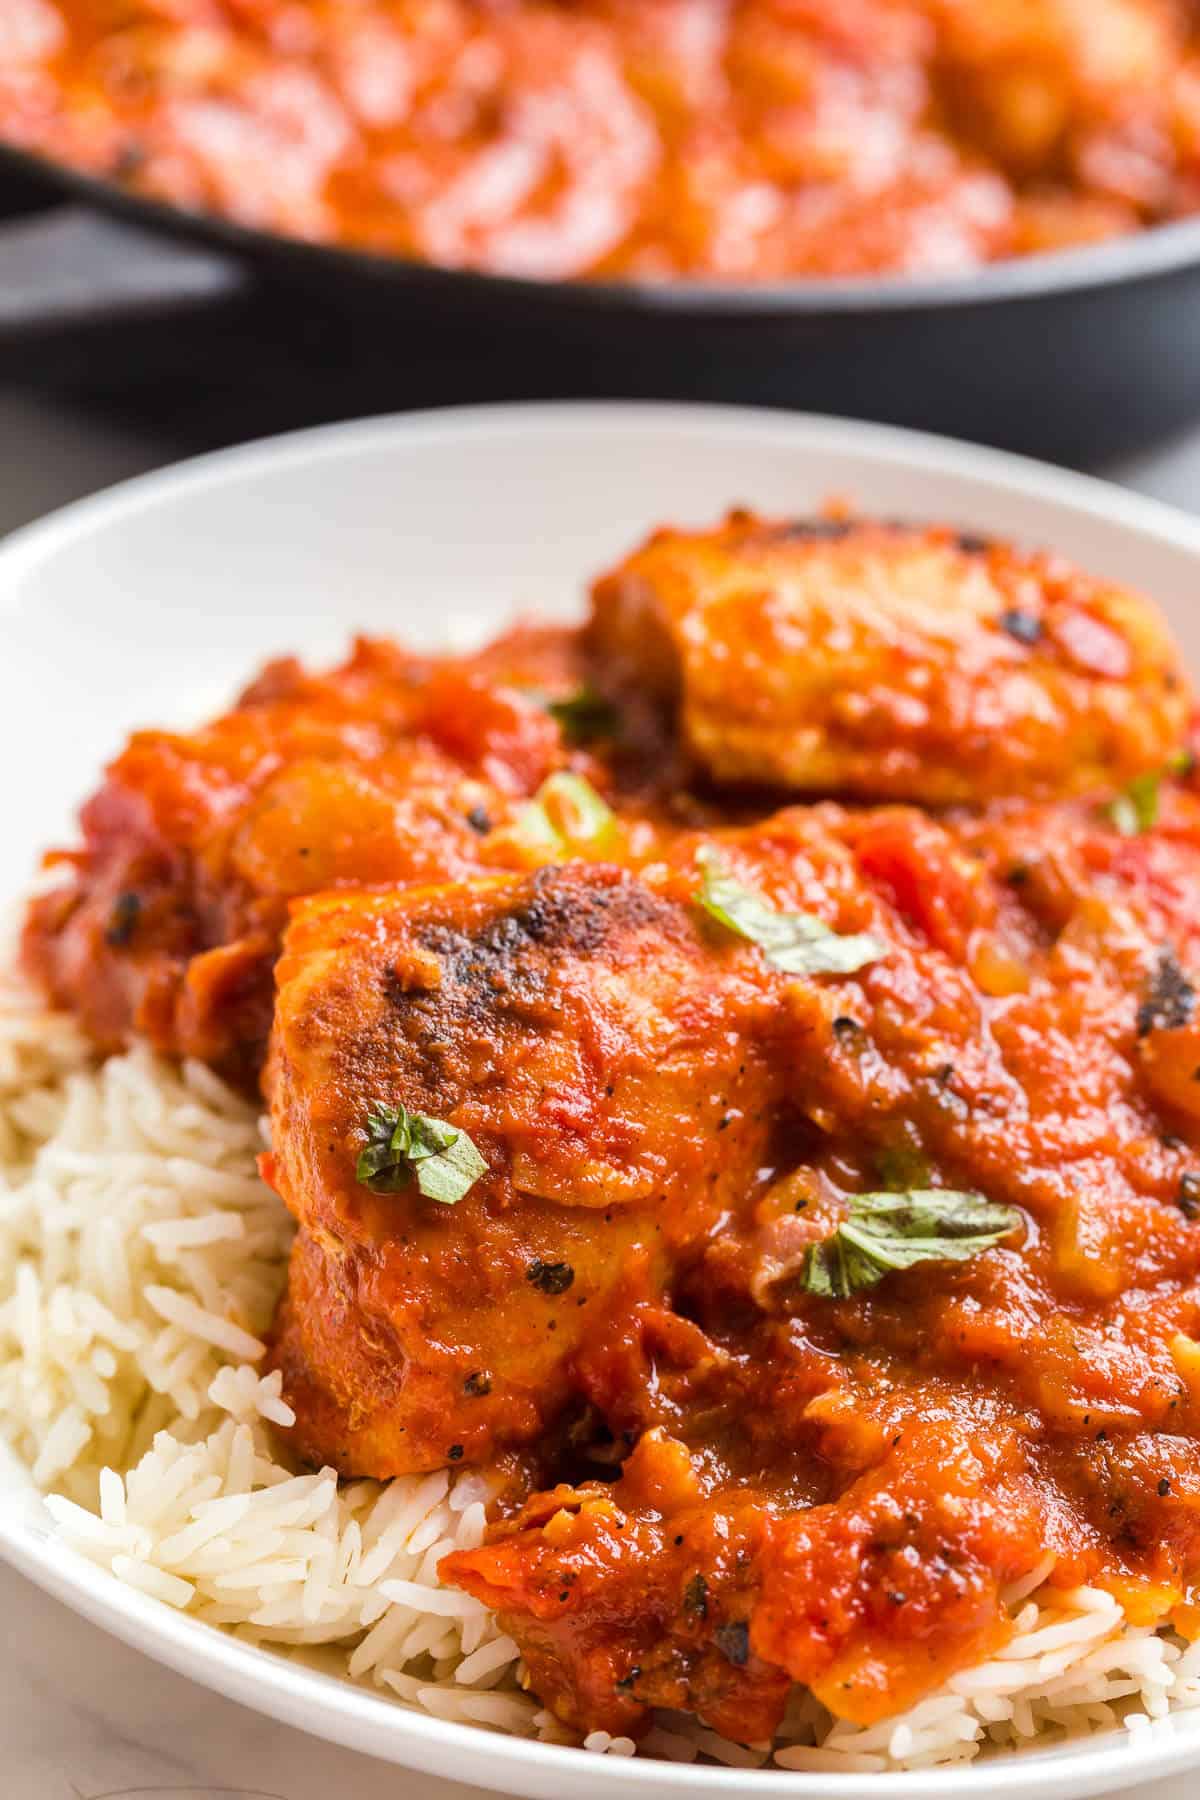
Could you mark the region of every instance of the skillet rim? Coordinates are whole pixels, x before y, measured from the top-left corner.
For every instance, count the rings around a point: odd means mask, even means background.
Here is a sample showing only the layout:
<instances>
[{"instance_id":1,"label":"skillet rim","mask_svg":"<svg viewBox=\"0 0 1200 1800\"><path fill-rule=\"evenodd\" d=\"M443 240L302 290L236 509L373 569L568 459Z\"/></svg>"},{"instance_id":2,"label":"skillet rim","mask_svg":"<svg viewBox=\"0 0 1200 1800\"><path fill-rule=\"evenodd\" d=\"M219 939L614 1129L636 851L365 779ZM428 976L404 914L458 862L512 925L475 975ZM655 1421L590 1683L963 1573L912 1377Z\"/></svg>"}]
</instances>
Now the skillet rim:
<instances>
[{"instance_id":1,"label":"skillet rim","mask_svg":"<svg viewBox=\"0 0 1200 1800\"><path fill-rule=\"evenodd\" d=\"M258 267L295 265L325 275L350 275L367 287L453 291L461 301L493 299L641 318L684 318L733 324L762 320L811 320L947 312L1079 297L1114 288L1200 270L1200 213L1090 245L999 260L959 274L837 278L814 277L771 283L560 279L542 280L437 264L364 248L303 239L137 193L56 159L0 139L0 167L87 202L102 212L162 235L233 253Z\"/></svg>"}]
</instances>

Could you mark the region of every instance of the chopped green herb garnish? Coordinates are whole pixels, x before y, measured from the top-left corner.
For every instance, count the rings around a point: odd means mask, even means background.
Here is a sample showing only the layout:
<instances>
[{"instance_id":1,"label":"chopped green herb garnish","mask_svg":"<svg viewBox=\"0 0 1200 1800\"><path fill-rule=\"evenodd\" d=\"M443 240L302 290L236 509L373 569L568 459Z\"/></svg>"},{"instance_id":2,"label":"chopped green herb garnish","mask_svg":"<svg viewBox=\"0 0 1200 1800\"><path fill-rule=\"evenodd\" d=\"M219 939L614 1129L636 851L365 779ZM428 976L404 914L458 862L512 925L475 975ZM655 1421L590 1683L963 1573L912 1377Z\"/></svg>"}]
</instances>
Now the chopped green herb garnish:
<instances>
[{"instance_id":1,"label":"chopped green herb garnish","mask_svg":"<svg viewBox=\"0 0 1200 1800\"><path fill-rule=\"evenodd\" d=\"M894 1193L868 1193L852 1197L848 1213L830 1238L808 1248L801 1284L808 1293L840 1299L874 1286L889 1273L926 1261L965 1261L996 1244L1019 1226L1021 1216L1014 1208L992 1203L972 1192L928 1189Z\"/></svg>"},{"instance_id":2,"label":"chopped green herb garnish","mask_svg":"<svg viewBox=\"0 0 1200 1800\"><path fill-rule=\"evenodd\" d=\"M705 912L731 932L758 945L772 964L788 973L804 975L853 973L886 954L884 945L867 933L840 935L811 914L782 912L753 890L739 883L716 852L706 848L696 854L704 877L698 900Z\"/></svg>"},{"instance_id":3,"label":"chopped green herb garnish","mask_svg":"<svg viewBox=\"0 0 1200 1800\"><path fill-rule=\"evenodd\" d=\"M546 710L559 724L567 741L573 745L581 745L616 735L620 722L620 715L616 707L589 683L585 682L575 693L545 702Z\"/></svg>"},{"instance_id":4,"label":"chopped green herb garnish","mask_svg":"<svg viewBox=\"0 0 1200 1800\"><path fill-rule=\"evenodd\" d=\"M440 1120L409 1111L403 1106L378 1105L365 1121L367 1143L356 1162L356 1180L379 1194L399 1191L415 1178L420 1193L442 1204L453 1205L463 1198L488 1166L467 1133Z\"/></svg>"},{"instance_id":5,"label":"chopped green herb garnish","mask_svg":"<svg viewBox=\"0 0 1200 1800\"><path fill-rule=\"evenodd\" d=\"M605 840L612 832L616 822L615 816L602 798L584 777L569 771L558 771L543 782L533 800L520 809L514 828L523 841L535 848L548 848L561 854L580 844L595 845Z\"/></svg>"},{"instance_id":6,"label":"chopped green herb garnish","mask_svg":"<svg viewBox=\"0 0 1200 1800\"><path fill-rule=\"evenodd\" d=\"M1106 809L1110 821L1122 836L1134 837L1152 828L1158 820L1162 776L1159 771L1145 773L1133 778L1125 789L1110 801Z\"/></svg>"},{"instance_id":7,"label":"chopped green herb garnish","mask_svg":"<svg viewBox=\"0 0 1200 1800\"><path fill-rule=\"evenodd\" d=\"M1162 769L1145 772L1133 778L1126 787L1107 804L1105 811L1110 821L1122 836L1133 837L1153 828L1159 818L1162 783L1165 779L1190 773L1194 762L1192 752L1182 749L1172 755Z\"/></svg>"}]
</instances>

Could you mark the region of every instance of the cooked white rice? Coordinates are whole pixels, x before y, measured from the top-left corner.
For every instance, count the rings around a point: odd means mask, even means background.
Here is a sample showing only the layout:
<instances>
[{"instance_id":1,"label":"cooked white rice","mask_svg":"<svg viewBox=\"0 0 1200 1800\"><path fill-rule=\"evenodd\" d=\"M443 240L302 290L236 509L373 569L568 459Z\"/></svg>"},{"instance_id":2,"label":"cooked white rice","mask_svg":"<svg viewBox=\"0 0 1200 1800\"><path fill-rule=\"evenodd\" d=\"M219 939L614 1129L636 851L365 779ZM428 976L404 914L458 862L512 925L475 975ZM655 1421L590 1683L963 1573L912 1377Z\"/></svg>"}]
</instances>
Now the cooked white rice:
<instances>
[{"instance_id":1,"label":"cooked white rice","mask_svg":"<svg viewBox=\"0 0 1200 1800\"><path fill-rule=\"evenodd\" d=\"M291 1420L277 1376L261 1376L262 1341L281 1282L292 1227L282 1206L254 1171L261 1126L252 1108L198 1064L178 1068L142 1048L96 1065L73 1028L13 983L0 987L0 1429L30 1470L64 1541L126 1583L215 1626L377 1688L439 1717L557 1742L575 1741L521 1689L517 1648L478 1601L437 1584L437 1563L450 1549L478 1545L484 1533L488 1480L476 1472L339 1484L332 1470L300 1472L285 1459L269 1428ZM1008 1597L1017 1617L1014 1639L990 1662L964 1672L906 1714L866 1730L837 1722L798 1689L775 1746L733 1744L687 1719L663 1714L639 1751L674 1760L859 1773L964 1762L991 1748L1017 1747L1115 1728L1171 1729L1171 1714L1200 1706L1200 1643L1128 1624L1118 1603L1102 1591L1046 1589L1049 1561ZM632 1739L593 1732L583 1748L612 1755L634 1755Z\"/></svg>"}]
</instances>

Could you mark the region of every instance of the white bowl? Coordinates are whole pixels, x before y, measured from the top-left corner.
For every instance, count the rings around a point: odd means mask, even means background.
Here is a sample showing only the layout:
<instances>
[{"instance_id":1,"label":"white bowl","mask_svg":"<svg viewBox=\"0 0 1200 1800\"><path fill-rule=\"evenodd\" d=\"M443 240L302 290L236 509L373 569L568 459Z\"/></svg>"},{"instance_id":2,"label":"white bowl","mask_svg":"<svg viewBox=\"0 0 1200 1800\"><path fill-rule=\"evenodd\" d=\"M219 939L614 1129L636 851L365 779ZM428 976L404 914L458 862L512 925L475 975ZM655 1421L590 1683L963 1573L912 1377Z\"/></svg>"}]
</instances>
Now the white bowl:
<instances>
[{"instance_id":1,"label":"white bowl","mask_svg":"<svg viewBox=\"0 0 1200 1800\"><path fill-rule=\"evenodd\" d=\"M735 501L769 512L804 514L832 493L882 515L937 520L1054 546L1114 578L1144 587L1166 608L1194 667L1200 668L1200 522L1103 484L969 446L878 427L727 409L576 404L452 411L334 427L204 459L115 489L57 514L0 546L0 766L6 771L0 893L19 894L41 847L69 840L71 813L132 726L187 722L223 704L266 655L293 650L318 658L337 654L354 628L434 643L495 627L518 610L565 616L578 610L586 580L657 521L706 522ZM41 1505L18 1469L0 1480L0 1555L70 1606L148 1654L241 1702L321 1736L398 1763L537 1800L594 1800L624 1794L755 1800L928 1800L1075 1799L1200 1765L1200 1719L1178 1718L1131 1742L1123 1733L950 1770L878 1776L790 1774L615 1759L515 1740L408 1711L385 1698L246 1646L142 1596L52 1540Z\"/></svg>"}]
</instances>

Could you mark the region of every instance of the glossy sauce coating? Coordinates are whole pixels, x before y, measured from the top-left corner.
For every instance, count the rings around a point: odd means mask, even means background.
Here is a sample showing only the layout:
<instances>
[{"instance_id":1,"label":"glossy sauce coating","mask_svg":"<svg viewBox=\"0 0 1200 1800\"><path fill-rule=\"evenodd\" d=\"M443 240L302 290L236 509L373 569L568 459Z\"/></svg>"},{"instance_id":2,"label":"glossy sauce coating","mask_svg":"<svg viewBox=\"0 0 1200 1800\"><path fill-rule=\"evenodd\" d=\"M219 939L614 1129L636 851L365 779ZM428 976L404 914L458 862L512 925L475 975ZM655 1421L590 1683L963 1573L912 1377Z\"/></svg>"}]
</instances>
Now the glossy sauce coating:
<instances>
[{"instance_id":1,"label":"glossy sauce coating","mask_svg":"<svg viewBox=\"0 0 1200 1800\"><path fill-rule=\"evenodd\" d=\"M753 983L713 983L705 942L691 915L621 870L601 863L380 898L315 899L302 910L286 937L268 1079L276 1148L266 1171L301 1223L286 1321L277 1349L304 1454L350 1473L400 1474L535 1444L559 1418L576 1387L570 1371L578 1353L643 1294L661 1294L681 1253L735 1209L767 1153L763 1055L742 1024L763 1006ZM355 1177L366 1095L390 1098L467 1130L489 1166L467 1200L452 1208L370 1193Z\"/></svg>"},{"instance_id":2,"label":"glossy sauce coating","mask_svg":"<svg viewBox=\"0 0 1200 1800\"><path fill-rule=\"evenodd\" d=\"M1065 560L942 529L922 531L835 518L772 523L734 512L718 532L660 531L595 586L589 645L596 662L677 708L682 739L698 764L717 782L915 800L934 805L1012 795L1064 795L1122 782L1165 761L1182 739L1189 704L1173 644L1158 619L1118 586L1092 578Z\"/></svg>"},{"instance_id":3,"label":"glossy sauce coating","mask_svg":"<svg viewBox=\"0 0 1200 1800\"><path fill-rule=\"evenodd\" d=\"M1002 257L1103 239L1196 210L1200 133L1193 6L1186 0L903 0L433 0L8 0L0 27L0 135L156 198L300 237L528 278L618 277L756 280L883 273L953 273Z\"/></svg>"},{"instance_id":4,"label":"glossy sauce coating","mask_svg":"<svg viewBox=\"0 0 1200 1800\"><path fill-rule=\"evenodd\" d=\"M139 731L107 771L104 783L83 810L84 847L50 860L76 875L32 906L23 942L27 965L57 1002L76 1010L92 1036L107 1050L140 1034L158 1047L210 1061L236 1079L255 1079L264 1054L273 1003L272 968L292 897L328 888L385 886L465 876L505 859L504 838L485 844L556 767L590 760L573 752L537 695L571 689L580 665L577 646L562 632L533 631L500 642L473 665L413 656L387 644L360 642L343 668L315 677L290 659L268 668L227 715L191 734Z\"/></svg>"},{"instance_id":5,"label":"glossy sauce coating","mask_svg":"<svg viewBox=\"0 0 1200 1800\"><path fill-rule=\"evenodd\" d=\"M931 528L737 518L704 533L663 532L599 581L585 632L520 632L474 658L430 662L375 644L324 678L279 665L225 718L189 736L139 735L91 802L64 887L31 907L25 960L106 1046L139 1031L247 1071L261 1063L268 980L282 938L266 1075L273 1149L262 1165L300 1225L272 1353L297 1416L292 1448L349 1476L488 1465L501 1484L487 1543L444 1560L442 1576L491 1603L520 1645L534 1690L572 1728L639 1732L656 1706L685 1708L735 1739L769 1738L797 1681L837 1715L867 1722L901 1708L1009 1635L1005 1589L1041 1567L1061 1587L1098 1582L1147 1624L1190 1606L1200 1570L1200 803L1192 776L1190 683L1152 605L1063 564ZM962 1263L931 1259L838 1299L810 1291L805 1263L863 1192L952 1189L1015 1209L998 1241ZM381 1193L359 1177L372 1111L401 1104L469 1134L485 1170L452 1206L403 1178ZM703 904L712 858L762 906L871 945L850 973L787 970ZM532 829L528 801L564 771L591 784L599 808ZM765 618L787 641L797 679L781 687L761 650ZM212 981L213 958L252 970L250 991ZM831 707L847 686L863 701L852 718Z\"/></svg>"},{"instance_id":6,"label":"glossy sauce coating","mask_svg":"<svg viewBox=\"0 0 1200 1800\"><path fill-rule=\"evenodd\" d=\"M791 982L772 975L776 1115L790 1122L797 1162L746 1195L736 1217L698 1238L663 1297L652 1297L576 1359L582 1390L632 1455L615 1487L585 1483L533 1499L483 1550L450 1558L443 1572L498 1608L531 1663L534 1689L580 1727L637 1731L650 1705L692 1708L735 1738L770 1736L792 1679L807 1683L834 1714L864 1721L895 1711L1006 1637L1002 1589L1054 1553L1054 1582L1110 1585L1135 1618L1155 1619L1187 1595L1197 1567L1200 1430L1195 1373L1200 1238L1194 1221L1198 1155L1200 1037L1191 996L1160 1012L1167 944L1192 968L1197 952L1200 809L1180 794L1162 837L1130 845L1080 807L1004 807L988 818L937 823L908 809L785 814L737 842L737 868L788 904L830 905L830 882L805 868L810 846L828 830L852 855L841 907L857 923L867 909L888 953L853 981ZM853 1191L906 1185L967 1188L1021 1209L1021 1234L963 1265L929 1263L842 1302L808 1295L800 1279L806 1247L833 1230Z\"/></svg>"}]
</instances>

